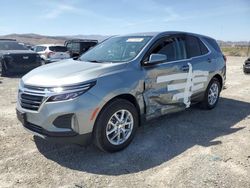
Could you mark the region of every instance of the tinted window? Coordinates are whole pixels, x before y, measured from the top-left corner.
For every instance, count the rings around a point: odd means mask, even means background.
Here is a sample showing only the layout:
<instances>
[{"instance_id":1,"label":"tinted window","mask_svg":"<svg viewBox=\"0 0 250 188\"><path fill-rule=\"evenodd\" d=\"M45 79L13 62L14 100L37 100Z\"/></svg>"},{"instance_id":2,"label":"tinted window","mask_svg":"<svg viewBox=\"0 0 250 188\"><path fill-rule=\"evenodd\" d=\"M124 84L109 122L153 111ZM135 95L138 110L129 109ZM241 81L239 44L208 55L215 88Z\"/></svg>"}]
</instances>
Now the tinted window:
<instances>
[{"instance_id":1,"label":"tinted window","mask_svg":"<svg viewBox=\"0 0 250 188\"><path fill-rule=\"evenodd\" d=\"M1 41L0 44L0 50L27 50L27 48L25 46L13 41Z\"/></svg>"},{"instance_id":2,"label":"tinted window","mask_svg":"<svg viewBox=\"0 0 250 188\"><path fill-rule=\"evenodd\" d=\"M36 46L35 49L36 53L37 52L45 51L46 47L42 46Z\"/></svg>"},{"instance_id":3,"label":"tinted window","mask_svg":"<svg viewBox=\"0 0 250 188\"><path fill-rule=\"evenodd\" d=\"M80 50L80 43L74 42L73 43L69 43L67 44L67 48L71 51L79 52Z\"/></svg>"},{"instance_id":4,"label":"tinted window","mask_svg":"<svg viewBox=\"0 0 250 188\"><path fill-rule=\"evenodd\" d=\"M49 49L50 50L54 52L64 52L68 51L67 47L63 46L50 46Z\"/></svg>"},{"instance_id":5,"label":"tinted window","mask_svg":"<svg viewBox=\"0 0 250 188\"><path fill-rule=\"evenodd\" d=\"M177 41L173 38L171 39L167 39L161 42L152 50L151 55L152 53L155 54L163 54L167 56L167 61L174 61L180 59L180 57L178 55L178 45Z\"/></svg>"},{"instance_id":6,"label":"tinted window","mask_svg":"<svg viewBox=\"0 0 250 188\"><path fill-rule=\"evenodd\" d=\"M222 53L219 46L215 40L210 38L205 37L204 39L211 45L214 49L215 50L220 53Z\"/></svg>"},{"instance_id":7,"label":"tinted window","mask_svg":"<svg viewBox=\"0 0 250 188\"><path fill-rule=\"evenodd\" d=\"M192 58L193 57L202 55L201 52L199 39L193 36L186 36L186 49L188 58Z\"/></svg>"},{"instance_id":8,"label":"tinted window","mask_svg":"<svg viewBox=\"0 0 250 188\"><path fill-rule=\"evenodd\" d=\"M176 39L178 41L179 47L179 52L178 55L179 53L179 58L177 59L187 59L187 54L186 49L185 38L184 37L180 37Z\"/></svg>"},{"instance_id":9,"label":"tinted window","mask_svg":"<svg viewBox=\"0 0 250 188\"><path fill-rule=\"evenodd\" d=\"M82 51L84 52L88 50L90 50L88 49L96 45L98 43L92 42L85 42L83 43L82 44Z\"/></svg>"},{"instance_id":10,"label":"tinted window","mask_svg":"<svg viewBox=\"0 0 250 188\"><path fill-rule=\"evenodd\" d=\"M199 41L201 53L203 55L207 54L209 52L207 48L204 44L200 39L198 39Z\"/></svg>"},{"instance_id":11,"label":"tinted window","mask_svg":"<svg viewBox=\"0 0 250 188\"><path fill-rule=\"evenodd\" d=\"M186 59L187 58L186 55L185 42L183 38L169 38L171 39L167 39L161 42L152 50L151 54L163 54L167 56L167 61L174 61L182 59Z\"/></svg>"}]
</instances>

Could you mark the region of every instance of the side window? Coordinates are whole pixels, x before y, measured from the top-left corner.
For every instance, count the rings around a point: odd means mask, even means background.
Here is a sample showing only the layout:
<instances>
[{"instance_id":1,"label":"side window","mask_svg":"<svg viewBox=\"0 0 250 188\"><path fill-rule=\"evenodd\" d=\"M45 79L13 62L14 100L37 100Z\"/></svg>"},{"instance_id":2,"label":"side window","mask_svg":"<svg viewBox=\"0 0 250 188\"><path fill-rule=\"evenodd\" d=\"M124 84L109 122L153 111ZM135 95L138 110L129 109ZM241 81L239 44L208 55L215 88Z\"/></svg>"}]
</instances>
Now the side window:
<instances>
[{"instance_id":1,"label":"side window","mask_svg":"<svg viewBox=\"0 0 250 188\"><path fill-rule=\"evenodd\" d=\"M78 51L76 52L80 51L80 43L77 43L76 42L72 43L72 45L71 50L74 51Z\"/></svg>"},{"instance_id":2,"label":"side window","mask_svg":"<svg viewBox=\"0 0 250 188\"><path fill-rule=\"evenodd\" d=\"M167 56L167 60L168 62L170 61L174 61L179 59L178 54L178 45L177 41L173 38L169 38L171 39L167 39L161 42L152 50L151 54L154 53L163 54Z\"/></svg>"},{"instance_id":3,"label":"side window","mask_svg":"<svg viewBox=\"0 0 250 188\"><path fill-rule=\"evenodd\" d=\"M193 36L186 36L186 49L188 58L190 58L202 55L201 53L200 44L198 38L197 38Z\"/></svg>"},{"instance_id":4,"label":"side window","mask_svg":"<svg viewBox=\"0 0 250 188\"><path fill-rule=\"evenodd\" d=\"M207 48L201 40L199 38L199 41L201 53L203 55L207 54L209 52Z\"/></svg>"},{"instance_id":5,"label":"side window","mask_svg":"<svg viewBox=\"0 0 250 188\"><path fill-rule=\"evenodd\" d=\"M183 37L178 37L176 40L178 41L179 51L178 55L179 54L178 58L179 60L183 59L187 59L187 54L186 49L185 38Z\"/></svg>"},{"instance_id":6,"label":"side window","mask_svg":"<svg viewBox=\"0 0 250 188\"><path fill-rule=\"evenodd\" d=\"M204 40L205 38L206 42L208 42L214 49L215 50L220 53L222 53L220 48L216 41L214 39L205 37Z\"/></svg>"},{"instance_id":7,"label":"side window","mask_svg":"<svg viewBox=\"0 0 250 188\"><path fill-rule=\"evenodd\" d=\"M35 48L35 52L39 52L44 51L46 47L40 46L36 46Z\"/></svg>"},{"instance_id":8,"label":"side window","mask_svg":"<svg viewBox=\"0 0 250 188\"><path fill-rule=\"evenodd\" d=\"M67 47L68 50L71 50L72 48L72 43L67 43L66 47Z\"/></svg>"}]
</instances>

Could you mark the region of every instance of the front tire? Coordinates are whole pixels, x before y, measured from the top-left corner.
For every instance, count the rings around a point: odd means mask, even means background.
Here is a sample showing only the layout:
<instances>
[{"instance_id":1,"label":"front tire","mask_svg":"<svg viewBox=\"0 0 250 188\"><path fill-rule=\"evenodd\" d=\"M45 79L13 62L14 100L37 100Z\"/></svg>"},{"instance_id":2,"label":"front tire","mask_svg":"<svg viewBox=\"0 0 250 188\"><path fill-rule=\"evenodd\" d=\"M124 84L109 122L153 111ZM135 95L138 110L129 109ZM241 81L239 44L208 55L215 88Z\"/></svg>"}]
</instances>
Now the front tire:
<instances>
[{"instance_id":1,"label":"front tire","mask_svg":"<svg viewBox=\"0 0 250 188\"><path fill-rule=\"evenodd\" d=\"M97 147L102 150L108 152L116 152L121 150L127 147L130 143L134 137L138 126L138 113L134 105L128 101L123 99L115 99L110 103L106 106L104 108L100 113L96 121L94 131L94 141Z\"/></svg>"},{"instance_id":2,"label":"front tire","mask_svg":"<svg viewBox=\"0 0 250 188\"><path fill-rule=\"evenodd\" d=\"M203 109L207 109L208 110L212 109L217 105L219 98L221 89L221 85L217 78L213 78L210 82L207 88L203 101L201 102L201 106Z\"/></svg>"}]
</instances>

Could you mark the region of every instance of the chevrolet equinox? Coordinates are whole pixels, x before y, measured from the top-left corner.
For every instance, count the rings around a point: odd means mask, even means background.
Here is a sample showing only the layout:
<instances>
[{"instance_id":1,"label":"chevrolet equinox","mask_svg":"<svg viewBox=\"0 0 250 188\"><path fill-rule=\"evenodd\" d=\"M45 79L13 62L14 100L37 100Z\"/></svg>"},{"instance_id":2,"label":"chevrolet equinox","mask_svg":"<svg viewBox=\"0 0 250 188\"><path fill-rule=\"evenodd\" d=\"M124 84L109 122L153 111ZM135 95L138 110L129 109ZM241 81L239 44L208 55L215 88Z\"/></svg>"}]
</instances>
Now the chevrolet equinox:
<instances>
[{"instance_id":1,"label":"chevrolet equinox","mask_svg":"<svg viewBox=\"0 0 250 188\"><path fill-rule=\"evenodd\" d=\"M226 78L226 65L224 57L216 41L209 37L192 33L178 32L163 32L159 33L143 33L111 37L80 56L77 60L70 59L36 68L24 76L20 81L18 93L17 116L25 128L34 134L47 140L84 144L91 140L102 150L110 152L118 151L127 147L134 137L138 127L143 121L189 108L192 103L200 103L204 109L213 109L217 103Z\"/></svg>"}]
</instances>

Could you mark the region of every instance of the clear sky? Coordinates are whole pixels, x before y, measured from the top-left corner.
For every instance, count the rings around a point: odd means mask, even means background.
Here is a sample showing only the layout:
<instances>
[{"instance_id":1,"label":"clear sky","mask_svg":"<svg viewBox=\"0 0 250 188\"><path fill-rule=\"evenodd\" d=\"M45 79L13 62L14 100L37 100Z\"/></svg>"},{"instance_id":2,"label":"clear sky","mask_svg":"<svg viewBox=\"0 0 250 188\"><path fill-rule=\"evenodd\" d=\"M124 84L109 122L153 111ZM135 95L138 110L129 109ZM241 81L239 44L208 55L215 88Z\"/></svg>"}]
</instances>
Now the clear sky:
<instances>
[{"instance_id":1,"label":"clear sky","mask_svg":"<svg viewBox=\"0 0 250 188\"><path fill-rule=\"evenodd\" d=\"M67 0L9 0L0 2L0 35L12 33L34 33L46 35L61 35L92 34L111 35L140 32L160 31L173 30L193 32L208 35L217 39L237 41L244 40L250 41L250 0L140 0Z\"/></svg>"}]
</instances>

